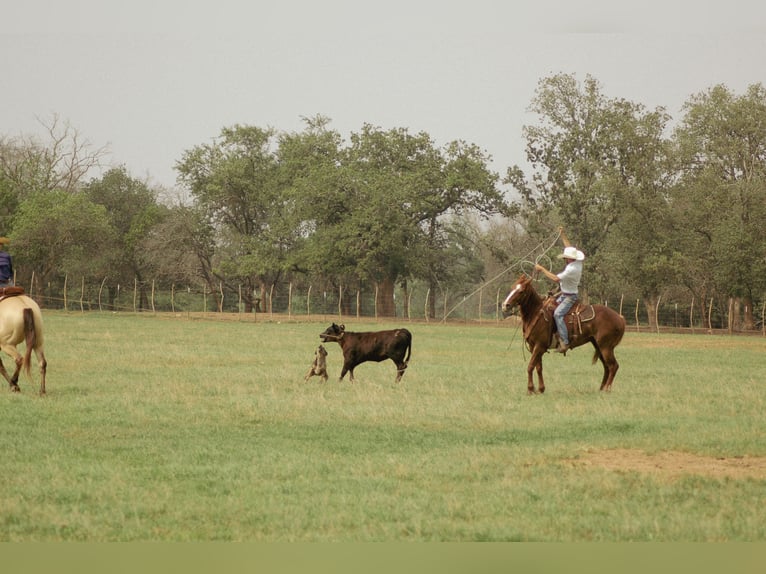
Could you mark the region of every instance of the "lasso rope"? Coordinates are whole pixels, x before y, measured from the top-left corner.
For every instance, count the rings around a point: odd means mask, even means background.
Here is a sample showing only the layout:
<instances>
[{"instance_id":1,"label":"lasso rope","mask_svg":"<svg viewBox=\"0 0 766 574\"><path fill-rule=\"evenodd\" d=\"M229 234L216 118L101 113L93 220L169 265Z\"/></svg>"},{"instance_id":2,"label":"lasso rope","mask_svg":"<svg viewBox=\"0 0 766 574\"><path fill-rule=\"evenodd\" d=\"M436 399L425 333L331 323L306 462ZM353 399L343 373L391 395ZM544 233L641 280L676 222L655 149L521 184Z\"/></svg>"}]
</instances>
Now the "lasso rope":
<instances>
[{"instance_id":1,"label":"lasso rope","mask_svg":"<svg viewBox=\"0 0 766 574\"><path fill-rule=\"evenodd\" d=\"M550 263L550 258L545 254L558 242L561 232L557 231L551 242L543 241L539 243L522 258L516 261L510 266L491 279L485 282L469 294L464 296L462 300L452 307L442 320L442 322L446 322L447 318L460 306L464 304L466 300L489 285L493 283L518 266L524 271L522 266L525 264L531 265L533 271L535 266L544 256ZM547 244L548 246L535 258L534 262L528 259L543 246ZM549 263L549 267L553 266Z\"/></svg>"}]
</instances>

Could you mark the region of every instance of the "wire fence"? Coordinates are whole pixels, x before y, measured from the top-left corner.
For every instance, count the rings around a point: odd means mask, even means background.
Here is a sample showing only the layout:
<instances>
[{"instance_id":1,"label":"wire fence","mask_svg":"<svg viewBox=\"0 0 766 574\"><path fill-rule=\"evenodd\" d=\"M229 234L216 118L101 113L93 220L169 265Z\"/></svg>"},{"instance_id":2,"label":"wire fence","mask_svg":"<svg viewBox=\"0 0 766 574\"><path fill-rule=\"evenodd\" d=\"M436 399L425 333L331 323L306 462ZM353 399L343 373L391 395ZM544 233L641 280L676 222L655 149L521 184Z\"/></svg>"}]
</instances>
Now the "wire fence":
<instances>
[{"instance_id":1,"label":"wire fence","mask_svg":"<svg viewBox=\"0 0 766 574\"><path fill-rule=\"evenodd\" d=\"M162 313L180 316L233 316L238 320L326 320L341 321L355 318L376 321L403 320L407 321L485 324L515 324L503 316L500 306L508 291L511 279L498 276L499 281L460 292L451 292L447 289L434 291L416 283L394 289L394 314L379 315L380 294L376 289L362 290L342 286L331 289L288 283L272 285L262 291L252 293L250 299L256 305L248 305L242 286L227 289L220 283L215 291L204 285L164 286L160 288L156 281L134 281L132 285L109 284L106 279L98 283L88 283L83 279L73 284L67 277L60 283L50 283L43 288L26 289L45 308L77 312ZM696 301L692 298L660 298L649 306L640 299L619 295L606 300L585 302L604 304L616 310L625 317L628 329L634 331L722 332L760 334L766 337L766 299L751 303L731 298L712 298Z\"/></svg>"}]
</instances>

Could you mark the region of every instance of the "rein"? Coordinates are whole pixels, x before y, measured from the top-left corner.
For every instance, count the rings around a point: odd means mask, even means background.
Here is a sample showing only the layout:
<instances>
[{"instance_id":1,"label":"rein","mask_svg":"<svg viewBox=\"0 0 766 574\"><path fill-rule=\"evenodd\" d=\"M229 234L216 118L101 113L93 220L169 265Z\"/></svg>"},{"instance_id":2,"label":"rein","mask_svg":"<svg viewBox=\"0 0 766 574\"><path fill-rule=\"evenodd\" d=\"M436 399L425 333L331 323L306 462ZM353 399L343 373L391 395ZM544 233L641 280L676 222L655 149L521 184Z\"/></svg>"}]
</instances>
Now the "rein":
<instances>
[{"instance_id":1,"label":"rein","mask_svg":"<svg viewBox=\"0 0 766 574\"><path fill-rule=\"evenodd\" d=\"M341 338L343 338L345 334L345 331L339 335L334 335L324 334L325 338L330 339L335 342L339 342Z\"/></svg>"}]
</instances>

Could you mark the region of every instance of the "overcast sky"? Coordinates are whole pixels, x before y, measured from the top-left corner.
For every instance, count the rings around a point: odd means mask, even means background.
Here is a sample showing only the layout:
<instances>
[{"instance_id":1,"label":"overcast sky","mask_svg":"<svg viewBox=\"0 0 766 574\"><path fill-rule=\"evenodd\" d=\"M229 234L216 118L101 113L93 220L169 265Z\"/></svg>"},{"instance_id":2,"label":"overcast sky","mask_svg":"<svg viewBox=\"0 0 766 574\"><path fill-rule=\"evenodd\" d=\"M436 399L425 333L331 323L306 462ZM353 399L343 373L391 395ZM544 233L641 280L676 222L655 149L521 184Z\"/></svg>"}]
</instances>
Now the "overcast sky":
<instances>
[{"instance_id":1,"label":"overcast sky","mask_svg":"<svg viewBox=\"0 0 766 574\"><path fill-rule=\"evenodd\" d=\"M427 132L439 146L458 139L476 144L493 156L492 168L502 174L513 164L524 165L522 126L536 121L527 110L540 79L558 73L571 73L583 81L588 73L600 82L604 96L625 98L652 108L663 105L676 120L687 97L721 83L740 94L752 83L766 83L766 3L761 0L731 0L709 7L703 2L645 0L625 7L616 0L524 2L474 0L465 2L304 0L206 2L204 9L189 1L29 0L3 4L0 20L0 136L42 135L42 124L57 114L97 148L108 144L112 165L125 165L132 176L170 188L176 185L174 166L188 148L211 141L221 129L238 123L295 132L304 129L301 118L324 114L345 139L367 123L386 129L406 128L412 133Z\"/></svg>"}]
</instances>

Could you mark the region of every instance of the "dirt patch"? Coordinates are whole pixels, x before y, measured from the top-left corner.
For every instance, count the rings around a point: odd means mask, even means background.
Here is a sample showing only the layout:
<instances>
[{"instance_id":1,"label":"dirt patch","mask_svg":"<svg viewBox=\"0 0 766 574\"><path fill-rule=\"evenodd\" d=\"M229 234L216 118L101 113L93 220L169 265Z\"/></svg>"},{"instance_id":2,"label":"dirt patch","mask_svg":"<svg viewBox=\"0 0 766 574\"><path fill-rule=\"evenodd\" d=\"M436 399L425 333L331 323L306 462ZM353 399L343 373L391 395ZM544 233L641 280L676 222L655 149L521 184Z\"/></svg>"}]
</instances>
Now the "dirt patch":
<instances>
[{"instance_id":1,"label":"dirt patch","mask_svg":"<svg viewBox=\"0 0 766 574\"><path fill-rule=\"evenodd\" d=\"M724 458L707 457L681 452L671 451L649 454L633 449L588 450L576 459L566 461L576 467L592 467L615 471L630 471L657 475L661 477L674 479L686 475L697 475L714 478L753 479L766 479L766 457L756 457L748 456Z\"/></svg>"}]
</instances>

